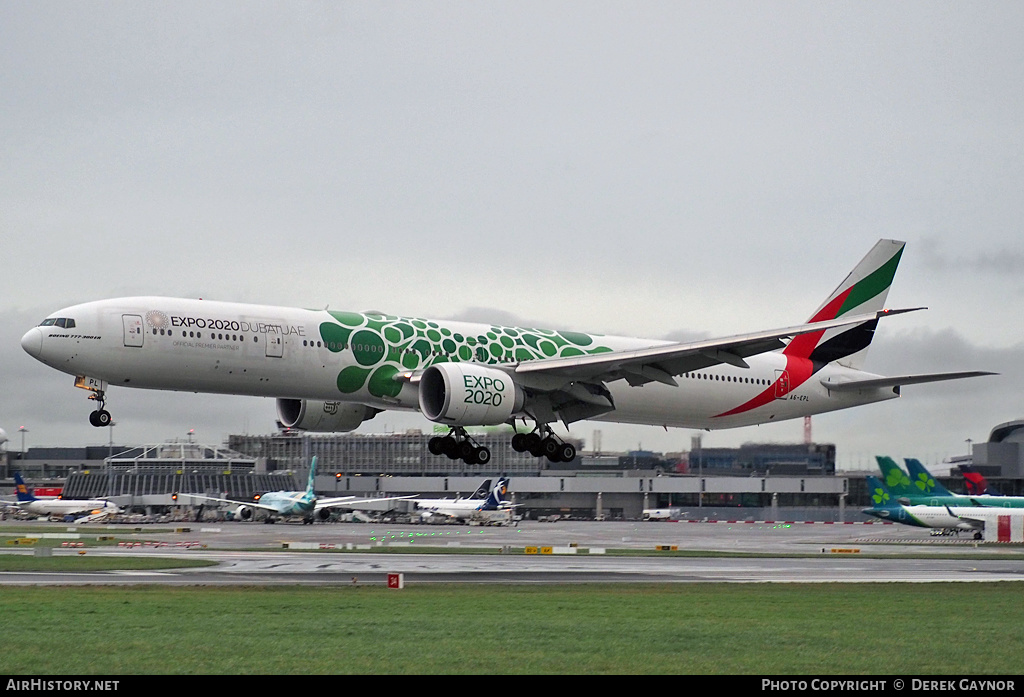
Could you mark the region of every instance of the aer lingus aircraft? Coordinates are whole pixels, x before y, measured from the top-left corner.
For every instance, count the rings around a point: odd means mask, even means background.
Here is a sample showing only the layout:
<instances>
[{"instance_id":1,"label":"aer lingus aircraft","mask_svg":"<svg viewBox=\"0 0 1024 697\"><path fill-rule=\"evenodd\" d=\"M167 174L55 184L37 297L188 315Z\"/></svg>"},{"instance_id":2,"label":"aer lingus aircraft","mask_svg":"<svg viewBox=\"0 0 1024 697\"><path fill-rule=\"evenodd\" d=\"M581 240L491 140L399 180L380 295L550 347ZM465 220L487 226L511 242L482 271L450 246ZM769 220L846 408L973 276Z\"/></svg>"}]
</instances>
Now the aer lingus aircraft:
<instances>
[{"instance_id":1,"label":"aer lingus aircraft","mask_svg":"<svg viewBox=\"0 0 1024 697\"><path fill-rule=\"evenodd\" d=\"M276 397L279 421L286 427L319 431L348 431L386 409L413 410L452 430L430 441L431 452L482 464L490 460L490 451L474 442L465 427L533 421L533 430L512 437L512 448L554 460L571 461L576 449L555 436L549 424L592 420L705 429L732 428L790 419L895 398L903 385L989 374L966 372L886 377L862 371L862 363L879 319L907 311L882 309L905 243L881 239L804 324L717 339L679 343L656 340L396 316L380 313L301 309L164 297L132 297L89 302L56 311L22 337L22 346L31 356L69 375L99 403L89 420L98 427L112 420L104 405L111 386Z\"/></svg>"},{"instance_id":2,"label":"aer lingus aircraft","mask_svg":"<svg viewBox=\"0 0 1024 697\"><path fill-rule=\"evenodd\" d=\"M1001 508L982 505L970 505L966 506L910 504L905 505L891 499L884 486L876 477L867 476L868 488L872 498L873 507L862 509L862 513L885 520L920 527L973 532L975 539L982 539L985 528L996 533L991 538L1021 541L1024 522L1024 508Z\"/></svg>"},{"instance_id":3,"label":"aer lingus aircraft","mask_svg":"<svg viewBox=\"0 0 1024 697\"><path fill-rule=\"evenodd\" d=\"M934 479L928 470L916 459L905 459L909 474L904 472L894 460L885 456L876 456L876 460L884 478L885 486L893 500L906 505L955 506L980 506L1010 508L1024 508L1024 497L1014 496L970 495L962 495L951 492Z\"/></svg>"}]
</instances>

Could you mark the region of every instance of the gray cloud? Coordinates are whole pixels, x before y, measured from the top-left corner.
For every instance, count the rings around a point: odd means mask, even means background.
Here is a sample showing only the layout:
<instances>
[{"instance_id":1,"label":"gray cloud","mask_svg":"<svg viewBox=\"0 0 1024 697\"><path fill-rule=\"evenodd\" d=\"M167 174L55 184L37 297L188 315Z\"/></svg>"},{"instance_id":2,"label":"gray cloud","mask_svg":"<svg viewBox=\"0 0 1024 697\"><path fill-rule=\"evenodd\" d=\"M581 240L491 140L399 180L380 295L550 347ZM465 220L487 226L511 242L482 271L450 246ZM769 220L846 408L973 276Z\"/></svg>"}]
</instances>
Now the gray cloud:
<instances>
[{"instance_id":1,"label":"gray cloud","mask_svg":"<svg viewBox=\"0 0 1024 697\"><path fill-rule=\"evenodd\" d=\"M983 430L1015 409L1020 282L1024 125L1024 44L1018 39L1024 7L1011 3L965 5L918 2L865 6L660 3L596 7L589 3L444 4L272 3L79 4L47 1L0 5L0 120L6 142L0 178L0 221L5 257L0 427L32 420L33 438L55 442L106 441L84 422L89 406L68 379L33 362L16 343L23 331L55 308L97 298L154 294L475 319L597 332L680 339L723 335L801 322L880 236L909 242L889 302L894 306L929 305L930 312L896 318L881 330L869 366L883 372L1006 366L1000 381L907 389L901 401L816 418L815 429L849 451L879 442L957 446L946 434ZM111 405L124 439L159 440L189 429L198 415L212 440L229 431L273 425L271 401L118 390ZM689 433L599 425L607 448L646 443L688 448ZM799 439L799 423L708 436L709 440ZM415 417L381 416L372 427L402 427ZM963 404L977 390L999 398Z\"/></svg>"}]
</instances>

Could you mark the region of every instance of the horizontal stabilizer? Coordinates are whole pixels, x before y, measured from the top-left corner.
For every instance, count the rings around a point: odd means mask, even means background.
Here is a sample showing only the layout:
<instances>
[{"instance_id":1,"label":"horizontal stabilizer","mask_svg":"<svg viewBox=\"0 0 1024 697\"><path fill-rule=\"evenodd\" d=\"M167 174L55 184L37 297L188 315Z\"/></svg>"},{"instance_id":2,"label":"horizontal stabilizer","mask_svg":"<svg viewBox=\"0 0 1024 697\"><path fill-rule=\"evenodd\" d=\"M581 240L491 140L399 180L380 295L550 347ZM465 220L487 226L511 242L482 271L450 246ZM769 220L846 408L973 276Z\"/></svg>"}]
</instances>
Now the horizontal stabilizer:
<instances>
[{"instance_id":1,"label":"horizontal stabilizer","mask_svg":"<svg viewBox=\"0 0 1024 697\"><path fill-rule=\"evenodd\" d=\"M868 390L958 379L998 374L986 371L966 371L961 372L937 373L887 377L859 380L834 381L822 380L821 383L826 389L839 392Z\"/></svg>"}]
</instances>

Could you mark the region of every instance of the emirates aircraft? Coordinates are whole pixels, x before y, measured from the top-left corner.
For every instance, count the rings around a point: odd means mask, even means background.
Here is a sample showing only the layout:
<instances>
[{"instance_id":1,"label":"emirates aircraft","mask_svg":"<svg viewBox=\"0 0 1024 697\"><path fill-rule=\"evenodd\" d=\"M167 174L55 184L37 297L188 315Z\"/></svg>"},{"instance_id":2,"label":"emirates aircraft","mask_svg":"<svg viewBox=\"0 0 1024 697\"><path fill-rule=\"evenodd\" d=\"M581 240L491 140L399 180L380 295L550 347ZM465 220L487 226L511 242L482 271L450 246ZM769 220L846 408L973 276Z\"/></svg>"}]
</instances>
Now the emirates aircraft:
<instances>
[{"instance_id":1,"label":"emirates aircraft","mask_svg":"<svg viewBox=\"0 0 1024 697\"><path fill-rule=\"evenodd\" d=\"M417 411L452 430L429 441L431 453L485 465L492 455L469 436L465 427L525 423L527 429L512 436L512 449L557 461L572 461L576 449L555 435L550 424L592 420L704 429L732 428L791 419L896 398L902 385L991 374L978 371L889 377L863 372L862 365L879 319L909 311L882 309L905 243L881 239L804 324L715 339L681 343L576 332L412 318L379 313L303 309L166 297L133 297L94 301L58 310L24 335L21 344L32 357L73 377L98 405L89 418L96 427L111 423L105 404L111 386L274 397L280 422L286 427L316 431L349 431L386 409Z\"/></svg>"}]
</instances>

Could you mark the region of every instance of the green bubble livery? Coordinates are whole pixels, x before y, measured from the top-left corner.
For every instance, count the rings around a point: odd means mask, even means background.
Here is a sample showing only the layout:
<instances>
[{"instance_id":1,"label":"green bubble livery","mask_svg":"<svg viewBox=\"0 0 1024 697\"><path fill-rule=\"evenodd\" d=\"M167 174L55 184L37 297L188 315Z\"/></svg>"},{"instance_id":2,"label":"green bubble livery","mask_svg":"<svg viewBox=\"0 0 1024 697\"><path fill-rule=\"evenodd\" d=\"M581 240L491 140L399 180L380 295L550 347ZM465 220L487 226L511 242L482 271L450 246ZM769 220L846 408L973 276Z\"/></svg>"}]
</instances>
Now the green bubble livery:
<instances>
[{"instance_id":1,"label":"green bubble livery","mask_svg":"<svg viewBox=\"0 0 1024 697\"><path fill-rule=\"evenodd\" d=\"M319 327L320 338L328 349L336 354L349 349L358 365L344 367L337 376L337 388L344 395L353 395L364 388L377 398L396 397L402 386L392 378L400 372L418 370L444 362L474 362L491 365L513 364L548 358L576 356L609 352L611 348L597 343L596 337L585 333L526 328L516 328L492 325L487 332L474 336L464 336L426 320L371 313L327 311L333 321L323 321Z\"/></svg>"}]
</instances>

